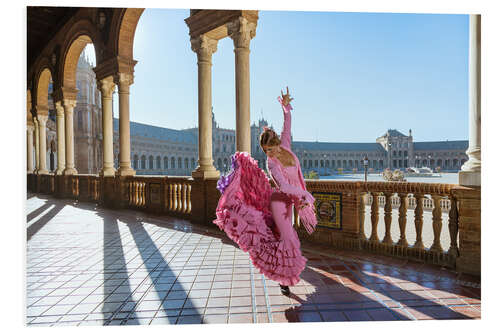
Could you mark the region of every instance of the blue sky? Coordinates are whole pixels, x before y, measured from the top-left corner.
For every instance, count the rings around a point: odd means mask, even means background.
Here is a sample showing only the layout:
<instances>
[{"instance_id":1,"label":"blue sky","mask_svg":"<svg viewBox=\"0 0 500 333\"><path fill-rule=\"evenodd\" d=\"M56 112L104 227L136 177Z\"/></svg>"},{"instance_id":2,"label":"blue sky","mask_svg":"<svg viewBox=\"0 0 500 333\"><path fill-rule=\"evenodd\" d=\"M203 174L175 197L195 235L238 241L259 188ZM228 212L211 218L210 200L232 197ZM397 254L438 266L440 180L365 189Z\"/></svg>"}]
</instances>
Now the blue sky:
<instances>
[{"instance_id":1,"label":"blue sky","mask_svg":"<svg viewBox=\"0 0 500 333\"><path fill-rule=\"evenodd\" d=\"M292 132L295 141L372 142L389 128L395 128L407 134L411 127L415 141L454 140L468 140L468 15L313 12L283 11L260 11L256 36L251 42L250 64L251 106L251 122L257 121L263 115L276 129L281 129L282 115L276 99L281 89L288 85L294 100ZM187 26L184 21L190 10L150 9L145 10L138 24L134 44L134 59L138 60L135 70L135 82L131 88L130 117L132 121L178 129L192 127L197 124L197 73L196 54L191 50ZM223 128L235 128L234 53L232 39L226 38L218 42L218 50L213 56L212 79L213 103L216 120Z\"/></svg>"}]
</instances>

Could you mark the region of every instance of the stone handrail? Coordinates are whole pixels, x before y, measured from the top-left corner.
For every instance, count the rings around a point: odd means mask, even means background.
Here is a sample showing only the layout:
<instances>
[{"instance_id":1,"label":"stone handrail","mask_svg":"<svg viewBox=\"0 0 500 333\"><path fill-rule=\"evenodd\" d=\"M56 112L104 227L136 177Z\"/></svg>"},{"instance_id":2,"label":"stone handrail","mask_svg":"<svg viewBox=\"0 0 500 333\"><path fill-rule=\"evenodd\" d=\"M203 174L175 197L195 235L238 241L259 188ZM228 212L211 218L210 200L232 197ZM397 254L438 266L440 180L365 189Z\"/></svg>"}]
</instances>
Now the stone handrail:
<instances>
[{"instance_id":1,"label":"stone handrail","mask_svg":"<svg viewBox=\"0 0 500 333\"><path fill-rule=\"evenodd\" d=\"M358 248L369 251L400 257L409 257L418 260L454 267L456 259L459 253L458 242L458 209L459 201L454 191L459 189L463 191L468 190L457 185L445 184L382 182L364 182L313 180L306 180L307 188L310 192L342 193L342 230L336 230L319 227L320 232L316 232L308 236L300 226L300 219L295 218L295 226L303 238L342 247ZM422 240L422 233L424 220L423 216L424 210L432 212L432 245L426 249ZM407 237L407 219L413 220L415 229L416 239L413 244L408 244ZM445 232L449 235L450 247L445 251L442 246L443 226L443 216L447 216L448 228ZM391 228L396 222L399 230L399 238L393 240L391 234ZM377 231L380 222L384 223L385 231L384 237L380 240ZM371 234L367 238L364 233L365 223L371 223ZM369 221L365 221L366 204L370 210ZM383 207L383 217L379 217L379 211Z\"/></svg>"},{"instance_id":2,"label":"stone handrail","mask_svg":"<svg viewBox=\"0 0 500 333\"><path fill-rule=\"evenodd\" d=\"M190 177L174 176L134 176L132 177L127 177L126 184L126 190L128 198L127 205L131 207L143 209L157 213L163 213L180 217L189 218L191 213L191 192L192 180Z\"/></svg>"}]
</instances>

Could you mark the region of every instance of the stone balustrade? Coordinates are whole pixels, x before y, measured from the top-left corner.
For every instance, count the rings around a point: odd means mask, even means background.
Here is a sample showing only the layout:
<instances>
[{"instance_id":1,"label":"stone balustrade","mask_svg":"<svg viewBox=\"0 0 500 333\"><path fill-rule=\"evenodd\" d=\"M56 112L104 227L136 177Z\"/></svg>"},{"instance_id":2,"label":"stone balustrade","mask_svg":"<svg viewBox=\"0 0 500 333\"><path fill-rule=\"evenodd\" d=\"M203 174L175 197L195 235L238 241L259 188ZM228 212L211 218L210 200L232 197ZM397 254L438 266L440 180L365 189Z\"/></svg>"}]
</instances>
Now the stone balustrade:
<instances>
[{"instance_id":1,"label":"stone balustrade","mask_svg":"<svg viewBox=\"0 0 500 333\"><path fill-rule=\"evenodd\" d=\"M323 180L306 180L307 189L311 192L341 194L341 227L336 229L319 226L311 236L300 226L300 220L295 210L293 224L302 240L326 244L334 250L338 248L354 249L436 264L479 275L480 241L480 190L449 184L333 181ZM28 188L34 192L53 194L62 197L95 202L114 208L129 208L186 219L211 226L219 196L216 186L216 180L199 180L188 177L166 176L142 176L108 177L93 175L52 175L28 174Z\"/></svg>"}]
</instances>

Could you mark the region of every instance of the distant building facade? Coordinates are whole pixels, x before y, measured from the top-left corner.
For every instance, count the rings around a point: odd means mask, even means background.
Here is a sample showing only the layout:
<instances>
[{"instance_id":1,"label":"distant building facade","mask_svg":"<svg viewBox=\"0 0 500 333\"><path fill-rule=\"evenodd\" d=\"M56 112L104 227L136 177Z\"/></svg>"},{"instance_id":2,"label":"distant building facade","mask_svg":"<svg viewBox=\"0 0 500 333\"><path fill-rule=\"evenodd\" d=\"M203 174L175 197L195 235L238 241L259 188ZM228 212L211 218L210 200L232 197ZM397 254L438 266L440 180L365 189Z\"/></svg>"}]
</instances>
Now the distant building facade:
<instances>
[{"instance_id":1,"label":"distant building facade","mask_svg":"<svg viewBox=\"0 0 500 333\"><path fill-rule=\"evenodd\" d=\"M300 161L303 171L315 170L321 174L330 173L341 168L345 170L363 169L363 158L368 157L368 167L380 171L386 168L397 169L404 169L408 167L429 167L433 169L439 168L444 171L458 171L467 160L468 140L423 142L414 142L411 130L407 136L396 129L391 129L371 143L350 143L295 141L292 140L292 149ZM138 175L166 175L189 176L198 164L198 127L179 130L171 129L134 122L130 122L131 154L132 166ZM77 104L74 111L75 165L80 174L98 174L102 167L102 118L100 93L96 86L95 74L89 61L82 52L77 69L77 85L78 91ZM222 173L228 172L231 165L231 155L236 151L236 133L234 129L223 128L219 126L212 111L212 155L215 168ZM50 98L49 103L49 119L47 123L47 166L50 171L57 169L57 141L55 127L55 108ZM267 120L260 118L258 122L251 125L251 154L258 162L260 167L265 169L266 157L259 144L259 137L264 126L268 126ZM118 168L119 155L118 119L114 119L114 148L115 168ZM52 86L48 88L50 96Z\"/></svg>"}]
</instances>

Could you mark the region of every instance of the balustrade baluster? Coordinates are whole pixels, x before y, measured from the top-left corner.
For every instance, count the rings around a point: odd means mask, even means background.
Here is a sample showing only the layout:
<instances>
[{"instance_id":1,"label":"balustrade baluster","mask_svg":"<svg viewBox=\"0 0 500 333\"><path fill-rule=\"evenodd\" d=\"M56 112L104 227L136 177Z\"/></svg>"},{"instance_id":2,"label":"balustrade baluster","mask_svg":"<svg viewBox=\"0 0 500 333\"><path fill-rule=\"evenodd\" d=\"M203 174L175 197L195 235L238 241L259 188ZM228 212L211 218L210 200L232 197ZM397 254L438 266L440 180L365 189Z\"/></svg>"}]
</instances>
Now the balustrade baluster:
<instances>
[{"instance_id":1,"label":"balustrade baluster","mask_svg":"<svg viewBox=\"0 0 500 333\"><path fill-rule=\"evenodd\" d=\"M145 206L146 202L145 197L145 183L143 182L141 182L141 207Z\"/></svg>"},{"instance_id":2,"label":"balustrade baluster","mask_svg":"<svg viewBox=\"0 0 500 333\"><path fill-rule=\"evenodd\" d=\"M459 256L458 255L457 237L458 235L458 217L457 202L454 197L450 197L450 202L449 221L448 225L450 236L450 247L448 251L449 254L455 257Z\"/></svg>"},{"instance_id":3,"label":"balustrade baluster","mask_svg":"<svg viewBox=\"0 0 500 333\"><path fill-rule=\"evenodd\" d=\"M441 241L440 236L441 238L442 222L442 211L440 203L441 196L433 193L432 197L434 202L434 208L432 212L433 220L433 224L434 240L432 245L430 249L431 251L442 252L443 250L441 245Z\"/></svg>"},{"instance_id":4,"label":"balustrade baluster","mask_svg":"<svg viewBox=\"0 0 500 333\"><path fill-rule=\"evenodd\" d=\"M416 241L413 247L419 249L423 249L424 247L422 239L423 217L423 216L424 194L415 194L416 206L415 210L414 211L414 219L416 234Z\"/></svg>"},{"instance_id":5,"label":"balustrade baluster","mask_svg":"<svg viewBox=\"0 0 500 333\"><path fill-rule=\"evenodd\" d=\"M400 198L399 217L398 219L400 232L400 237L398 242L397 245L405 247L409 246L406 237L407 212L407 198L408 194L406 193L399 193Z\"/></svg>"},{"instance_id":6,"label":"balustrade baluster","mask_svg":"<svg viewBox=\"0 0 500 333\"><path fill-rule=\"evenodd\" d=\"M169 185L169 194L170 192L169 199L169 211L173 212L175 207L174 202L174 186L176 186L172 183L170 184Z\"/></svg>"},{"instance_id":7,"label":"balustrade baluster","mask_svg":"<svg viewBox=\"0 0 500 333\"><path fill-rule=\"evenodd\" d=\"M379 195L377 192L373 192L371 193L373 198L371 208L371 224L372 226L371 235L369 240L372 241L379 242L377 231L378 222L379 214L378 209L379 211Z\"/></svg>"},{"instance_id":8,"label":"balustrade baluster","mask_svg":"<svg viewBox=\"0 0 500 333\"><path fill-rule=\"evenodd\" d=\"M191 213L191 185L189 184L187 184L187 206L188 208L187 213Z\"/></svg>"},{"instance_id":9,"label":"balustrade baluster","mask_svg":"<svg viewBox=\"0 0 500 333\"><path fill-rule=\"evenodd\" d=\"M361 202L359 206L359 223L360 227L359 232L359 238L362 240L366 240L365 229L364 225L365 221L365 204L367 193L362 193L360 194Z\"/></svg>"},{"instance_id":10,"label":"balustrade baluster","mask_svg":"<svg viewBox=\"0 0 500 333\"><path fill-rule=\"evenodd\" d=\"M177 204L177 212L182 212L182 186L181 184L177 184L177 198L176 196Z\"/></svg>"},{"instance_id":11,"label":"balustrade baluster","mask_svg":"<svg viewBox=\"0 0 500 333\"><path fill-rule=\"evenodd\" d=\"M384 215L385 231L385 235L383 241L383 243L389 244L393 243L391 235L392 212L392 200L393 193L391 192L385 192L384 194L385 198Z\"/></svg>"},{"instance_id":12,"label":"balustrade baluster","mask_svg":"<svg viewBox=\"0 0 500 333\"><path fill-rule=\"evenodd\" d=\"M135 192L134 199L135 197L134 202L135 200L134 204L135 206L139 206L139 194L140 196L139 187L139 183L136 179L136 181L134 181L134 190Z\"/></svg>"}]
</instances>

